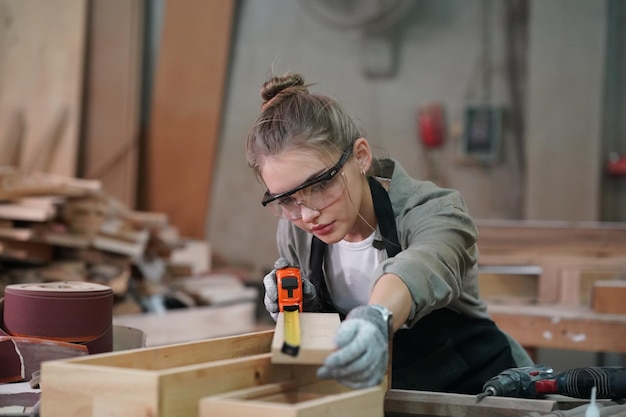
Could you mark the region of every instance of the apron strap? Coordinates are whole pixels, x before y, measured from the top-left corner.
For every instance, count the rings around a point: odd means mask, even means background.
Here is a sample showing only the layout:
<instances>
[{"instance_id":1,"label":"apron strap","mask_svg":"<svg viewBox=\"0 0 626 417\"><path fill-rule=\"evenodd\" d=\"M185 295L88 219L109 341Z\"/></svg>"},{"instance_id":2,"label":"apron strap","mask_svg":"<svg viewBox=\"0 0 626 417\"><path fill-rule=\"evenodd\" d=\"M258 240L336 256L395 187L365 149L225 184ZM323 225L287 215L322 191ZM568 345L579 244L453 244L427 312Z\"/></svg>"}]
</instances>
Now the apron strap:
<instances>
[{"instance_id":1,"label":"apron strap","mask_svg":"<svg viewBox=\"0 0 626 417\"><path fill-rule=\"evenodd\" d=\"M330 299L330 295L326 285L323 269L324 256L328 244L313 236L311 244L311 251L309 263L311 274L309 279L315 288L319 303L320 312L329 312L336 313L337 311Z\"/></svg>"},{"instance_id":2,"label":"apron strap","mask_svg":"<svg viewBox=\"0 0 626 417\"><path fill-rule=\"evenodd\" d=\"M402 249L399 243L392 205L387 192L381 184L374 177L368 177L368 182L372 197L374 206L374 210L387 254L391 258L398 254ZM310 280L314 285L319 298L322 312L337 312L330 299L330 295L325 282L323 267L327 244L315 236L313 236L311 244L311 250L309 262L311 274Z\"/></svg>"},{"instance_id":3,"label":"apron strap","mask_svg":"<svg viewBox=\"0 0 626 417\"><path fill-rule=\"evenodd\" d=\"M374 177L367 177L371 192L374 206L374 211L377 219L380 232L383 238L383 242L389 258L391 258L398 254L402 249L399 242L393 209L388 193L382 185Z\"/></svg>"}]
</instances>

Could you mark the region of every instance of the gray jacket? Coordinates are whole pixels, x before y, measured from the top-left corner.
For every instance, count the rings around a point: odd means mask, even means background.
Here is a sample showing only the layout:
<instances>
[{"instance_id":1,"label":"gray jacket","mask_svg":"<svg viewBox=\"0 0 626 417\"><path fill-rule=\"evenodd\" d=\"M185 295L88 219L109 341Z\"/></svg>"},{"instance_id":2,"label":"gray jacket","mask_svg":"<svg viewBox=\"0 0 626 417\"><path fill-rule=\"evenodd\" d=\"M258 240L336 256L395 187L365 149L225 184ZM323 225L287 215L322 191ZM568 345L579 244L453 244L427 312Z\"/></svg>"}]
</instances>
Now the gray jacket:
<instances>
[{"instance_id":1,"label":"gray jacket","mask_svg":"<svg viewBox=\"0 0 626 417\"><path fill-rule=\"evenodd\" d=\"M378 177L391 179L388 192L393 207L399 239L403 251L394 257L383 261L373 273L379 277L389 272L398 275L409 288L413 301L411 312L406 323L409 327L435 309L446 307L465 315L478 318L489 318L485 303L480 299L477 278L478 249L476 244L478 232L467 210L461 194L454 190L440 188L431 182L416 180L410 177L401 165L393 159L380 160L379 171L373 173ZM277 231L278 253L300 268L304 278L310 274L309 261L312 236L285 220L280 220ZM375 240L381 240L380 233L377 229ZM326 265L324 274L328 277Z\"/></svg>"},{"instance_id":2,"label":"gray jacket","mask_svg":"<svg viewBox=\"0 0 626 417\"><path fill-rule=\"evenodd\" d=\"M397 255L382 262L373 273L378 277L388 273L395 273L405 282L411 294L413 303L409 317L404 325L411 327L421 318L436 309L446 307L466 316L481 319L490 319L486 305L479 295L477 264L479 254L477 244L478 232L470 216L460 193L454 190L440 188L431 182L416 180L410 177L401 165L393 159L379 160L378 168L373 174L377 177L390 179L388 192L394 212L399 241L403 250ZM312 236L295 226L289 220L279 220L277 232L277 243L280 256L285 257L292 265L300 267L303 277L311 276L309 261ZM507 337L517 366L528 366L534 363L522 346L503 331ZM378 229L374 240L383 240ZM324 273L327 281L329 274L325 264Z\"/></svg>"}]
</instances>

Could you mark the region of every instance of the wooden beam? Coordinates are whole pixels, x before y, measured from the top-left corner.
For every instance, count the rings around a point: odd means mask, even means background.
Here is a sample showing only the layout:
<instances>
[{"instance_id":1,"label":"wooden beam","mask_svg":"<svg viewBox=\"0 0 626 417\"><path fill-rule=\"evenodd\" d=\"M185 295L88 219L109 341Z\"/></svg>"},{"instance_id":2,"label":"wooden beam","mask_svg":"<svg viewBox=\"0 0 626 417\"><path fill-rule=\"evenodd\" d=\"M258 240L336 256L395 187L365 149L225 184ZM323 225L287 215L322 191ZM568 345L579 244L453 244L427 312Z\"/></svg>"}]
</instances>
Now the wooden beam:
<instances>
[{"instance_id":1,"label":"wooden beam","mask_svg":"<svg viewBox=\"0 0 626 417\"><path fill-rule=\"evenodd\" d=\"M544 221L500 221L476 220L479 233L478 243L481 253L495 254L540 255L580 255L600 257L607 256L623 256L626 250L626 223L597 223Z\"/></svg>"},{"instance_id":2,"label":"wooden beam","mask_svg":"<svg viewBox=\"0 0 626 417\"><path fill-rule=\"evenodd\" d=\"M0 141L8 140L8 143L0 143L0 155L8 151L10 159L17 159L21 170L42 170L64 175L75 175L79 141L79 126L81 118L84 51L87 9L87 0L52 0L41 2L0 0L0 19L2 26L0 33L0 43L2 47L2 64L0 68L0 83L2 90L0 97L0 126L10 126L7 117L14 118L19 114L18 149L6 131L1 132Z\"/></svg>"},{"instance_id":3,"label":"wooden beam","mask_svg":"<svg viewBox=\"0 0 626 417\"><path fill-rule=\"evenodd\" d=\"M241 302L218 307L198 307L190 309L180 309L168 311L167 314L148 313L123 315L114 316L113 320L114 324L135 328L141 330L146 333L147 341L147 346L160 346L177 343L213 338L220 336L250 332L257 330L254 318L255 306L253 302Z\"/></svg>"},{"instance_id":4,"label":"wooden beam","mask_svg":"<svg viewBox=\"0 0 626 417\"><path fill-rule=\"evenodd\" d=\"M593 312L589 307L578 307L539 305L533 305L515 306L490 304L488 309L491 316L497 325L520 343L523 347L534 347L556 349L564 349L597 352L615 352L626 353L626 316L614 314L601 314Z\"/></svg>"},{"instance_id":5,"label":"wooden beam","mask_svg":"<svg viewBox=\"0 0 626 417\"><path fill-rule=\"evenodd\" d=\"M357 390L353 390L341 385L335 381L331 380L305 385L299 385L294 381L284 381L207 397L201 400L199 417L225 417L240 416L275 417L348 416L371 417L380 417L384 416L383 405L384 389L379 386Z\"/></svg>"},{"instance_id":6,"label":"wooden beam","mask_svg":"<svg viewBox=\"0 0 626 417\"><path fill-rule=\"evenodd\" d=\"M234 0L215 1L199 0L166 1L164 22L156 74L147 145L147 204L150 211L165 212L184 237L205 238L207 216L216 146L218 141L231 38L231 30L235 4Z\"/></svg>"},{"instance_id":7,"label":"wooden beam","mask_svg":"<svg viewBox=\"0 0 626 417\"><path fill-rule=\"evenodd\" d=\"M498 397L489 397L477 402L476 396L457 394L403 390L393 389L388 391L385 398L385 417L402 417L439 416L446 417L453 416L476 417L490 416L505 417L517 417L533 412L545 414L558 409L557 401Z\"/></svg>"},{"instance_id":8,"label":"wooden beam","mask_svg":"<svg viewBox=\"0 0 626 417\"><path fill-rule=\"evenodd\" d=\"M592 306L593 310L600 313L622 314L626 315L626 280L601 280L595 282L592 289Z\"/></svg>"},{"instance_id":9,"label":"wooden beam","mask_svg":"<svg viewBox=\"0 0 626 417\"><path fill-rule=\"evenodd\" d=\"M79 173L81 177L100 179L109 194L131 208L135 208L137 184L140 84L142 56L141 51L143 35L143 0L92 0L90 10L90 23L86 58L87 62L84 129L84 153Z\"/></svg>"}]
</instances>

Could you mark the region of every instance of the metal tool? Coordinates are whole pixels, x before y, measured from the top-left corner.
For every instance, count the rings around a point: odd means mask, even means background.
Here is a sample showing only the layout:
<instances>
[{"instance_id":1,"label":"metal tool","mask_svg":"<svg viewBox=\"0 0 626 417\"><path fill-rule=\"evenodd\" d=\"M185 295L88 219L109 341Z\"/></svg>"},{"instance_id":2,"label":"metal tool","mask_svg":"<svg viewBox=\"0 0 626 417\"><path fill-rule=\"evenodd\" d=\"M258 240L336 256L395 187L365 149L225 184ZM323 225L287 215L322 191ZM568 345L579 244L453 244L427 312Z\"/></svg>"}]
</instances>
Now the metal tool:
<instances>
[{"instance_id":1,"label":"metal tool","mask_svg":"<svg viewBox=\"0 0 626 417\"><path fill-rule=\"evenodd\" d=\"M300 347L301 339L300 322L299 313L302 312L302 282L300 270L294 267L287 267L276 270L276 274L278 293L278 301L279 311L283 312L284 324L284 342L281 351L288 355L297 356Z\"/></svg>"},{"instance_id":2,"label":"metal tool","mask_svg":"<svg viewBox=\"0 0 626 417\"><path fill-rule=\"evenodd\" d=\"M536 365L525 367L507 369L485 383L483 387L483 392L477 395L478 401L488 396L500 396L524 398L541 398L548 394L558 394L576 398L591 398L593 386L597 389L596 397L600 399L617 399L626 398L626 367L620 367L616 366L575 368L561 373L555 373L552 368L544 365Z\"/></svg>"}]
</instances>

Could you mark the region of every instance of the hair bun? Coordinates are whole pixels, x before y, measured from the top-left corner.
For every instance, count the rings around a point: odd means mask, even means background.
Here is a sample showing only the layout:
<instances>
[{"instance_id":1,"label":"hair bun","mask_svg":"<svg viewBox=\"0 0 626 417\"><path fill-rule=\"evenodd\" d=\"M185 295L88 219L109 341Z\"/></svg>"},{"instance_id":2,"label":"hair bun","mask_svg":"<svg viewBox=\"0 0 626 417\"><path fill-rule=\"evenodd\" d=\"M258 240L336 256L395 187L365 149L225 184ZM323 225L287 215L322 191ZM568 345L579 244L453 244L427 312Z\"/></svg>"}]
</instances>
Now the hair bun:
<instances>
[{"instance_id":1,"label":"hair bun","mask_svg":"<svg viewBox=\"0 0 626 417\"><path fill-rule=\"evenodd\" d=\"M264 108L279 95L291 95L300 92L308 92L308 91L304 84L304 79L300 74L288 73L279 77L273 77L264 83L261 89L261 96L264 101L263 108Z\"/></svg>"}]
</instances>

